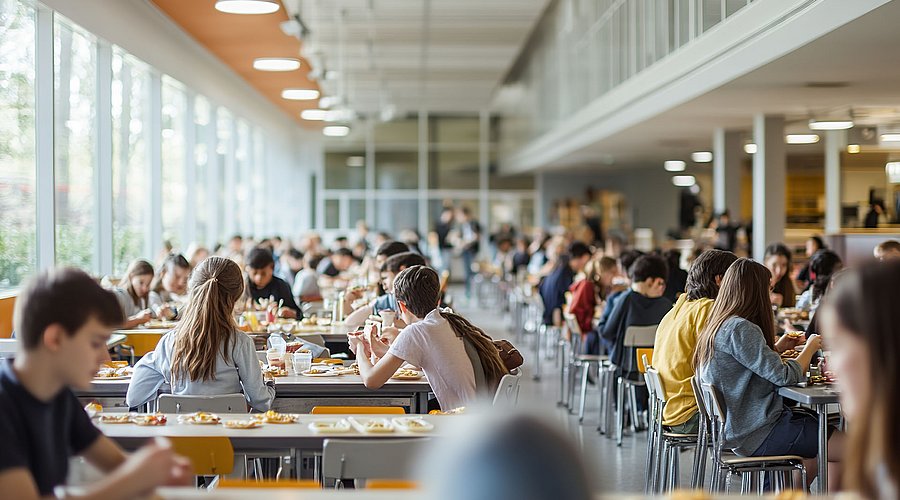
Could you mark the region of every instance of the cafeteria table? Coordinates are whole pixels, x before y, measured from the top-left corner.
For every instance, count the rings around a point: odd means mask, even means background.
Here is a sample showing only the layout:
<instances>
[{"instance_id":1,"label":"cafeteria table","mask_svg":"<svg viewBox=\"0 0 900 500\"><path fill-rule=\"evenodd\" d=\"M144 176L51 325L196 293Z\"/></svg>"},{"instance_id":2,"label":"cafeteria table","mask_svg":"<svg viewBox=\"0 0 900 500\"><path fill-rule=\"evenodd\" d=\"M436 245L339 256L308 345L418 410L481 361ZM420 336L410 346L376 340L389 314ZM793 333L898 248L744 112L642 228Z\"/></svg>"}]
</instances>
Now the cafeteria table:
<instances>
[{"instance_id":1,"label":"cafeteria table","mask_svg":"<svg viewBox=\"0 0 900 500\"><path fill-rule=\"evenodd\" d=\"M276 398L272 409L283 412L306 413L313 405L351 405L408 406L411 413L428 413L428 395L432 390L426 378L415 380L390 380L381 388L374 390L365 387L359 375L344 375L333 377L309 377L295 376L275 377ZM114 407L125 408L124 400L130 381L131 380L94 380L89 389L75 391L76 396L83 400L97 400L105 407ZM167 393L168 387L163 387L162 392Z\"/></svg>"},{"instance_id":2,"label":"cafeteria table","mask_svg":"<svg viewBox=\"0 0 900 500\"><path fill-rule=\"evenodd\" d=\"M828 417L827 408L829 404L839 404L839 393L830 385L816 385L811 387L791 386L780 388L778 392L781 396L813 407L817 413L819 422L818 437L818 493L824 495L827 491L828 473L827 469L828 457Z\"/></svg>"}]
</instances>

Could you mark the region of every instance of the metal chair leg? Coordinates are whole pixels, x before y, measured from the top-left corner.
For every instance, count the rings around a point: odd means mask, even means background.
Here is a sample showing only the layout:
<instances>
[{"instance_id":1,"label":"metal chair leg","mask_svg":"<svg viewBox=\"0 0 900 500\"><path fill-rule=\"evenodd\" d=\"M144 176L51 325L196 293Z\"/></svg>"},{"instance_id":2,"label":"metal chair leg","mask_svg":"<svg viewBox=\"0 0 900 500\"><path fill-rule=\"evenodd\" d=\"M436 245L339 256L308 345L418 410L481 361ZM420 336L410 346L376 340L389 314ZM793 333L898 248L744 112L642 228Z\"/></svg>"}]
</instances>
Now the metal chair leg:
<instances>
[{"instance_id":1,"label":"metal chair leg","mask_svg":"<svg viewBox=\"0 0 900 500\"><path fill-rule=\"evenodd\" d=\"M623 441L624 423L624 408L625 404L624 399L624 390L625 390L623 377L618 377L617 390L616 399L617 397L616 416L616 434L617 446L621 446Z\"/></svg>"},{"instance_id":2,"label":"metal chair leg","mask_svg":"<svg viewBox=\"0 0 900 500\"><path fill-rule=\"evenodd\" d=\"M587 392L589 369L592 364L583 362L581 364L581 370L582 374L581 381L581 387L579 417L579 423L583 422L585 406Z\"/></svg>"}]
</instances>

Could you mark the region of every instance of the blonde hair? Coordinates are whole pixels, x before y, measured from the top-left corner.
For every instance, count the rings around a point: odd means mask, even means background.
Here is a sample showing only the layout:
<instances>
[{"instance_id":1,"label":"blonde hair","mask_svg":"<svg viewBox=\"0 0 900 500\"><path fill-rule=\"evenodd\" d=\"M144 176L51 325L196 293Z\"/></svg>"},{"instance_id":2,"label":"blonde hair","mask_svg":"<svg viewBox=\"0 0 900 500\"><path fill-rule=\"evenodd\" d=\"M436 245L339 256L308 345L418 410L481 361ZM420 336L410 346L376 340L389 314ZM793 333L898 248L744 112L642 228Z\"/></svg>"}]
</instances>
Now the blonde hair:
<instances>
[{"instance_id":1,"label":"blonde hair","mask_svg":"<svg viewBox=\"0 0 900 500\"><path fill-rule=\"evenodd\" d=\"M244 289L243 277L239 266L231 260L223 257L213 256L203 261L194 269L189 282L189 298L183 318L176 328L171 367L173 380L207 381L215 379L217 360L220 348L226 362L230 361L230 352L236 329L232 313L236 301L242 296Z\"/></svg>"}]
</instances>

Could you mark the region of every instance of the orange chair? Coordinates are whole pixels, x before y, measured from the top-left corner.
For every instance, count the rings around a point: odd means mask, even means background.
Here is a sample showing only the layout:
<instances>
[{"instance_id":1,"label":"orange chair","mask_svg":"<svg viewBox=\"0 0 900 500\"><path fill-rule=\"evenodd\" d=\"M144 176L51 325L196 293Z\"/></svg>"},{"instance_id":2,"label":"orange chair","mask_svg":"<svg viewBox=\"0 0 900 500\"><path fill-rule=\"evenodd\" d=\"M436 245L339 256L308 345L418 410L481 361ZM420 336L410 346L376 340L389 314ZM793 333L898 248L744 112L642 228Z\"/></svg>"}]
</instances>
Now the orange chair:
<instances>
[{"instance_id":1,"label":"orange chair","mask_svg":"<svg viewBox=\"0 0 900 500\"><path fill-rule=\"evenodd\" d=\"M321 487L318 481L310 479L270 481L270 480L263 481L232 479L228 478L221 478L218 483L218 489L243 488L268 488L272 489L279 488L310 489L317 489Z\"/></svg>"},{"instance_id":2,"label":"orange chair","mask_svg":"<svg viewBox=\"0 0 900 500\"><path fill-rule=\"evenodd\" d=\"M10 338L13 330L13 317L17 295L17 290L9 293L0 294L0 338Z\"/></svg>"},{"instance_id":3,"label":"orange chair","mask_svg":"<svg viewBox=\"0 0 900 500\"><path fill-rule=\"evenodd\" d=\"M406 413L404 407L370 406L316 406L311 409L310 414L315 415L353 414L381 414L402 415Z\"/></svg>"},{"instance_id":4,"label":"orange chair","mask_svg":"<svg viewBox=\"0 0 900 500\"><path fill-rule=\"evenodd\" d=\"M180 455L184 456L190 460L195 475L209 476L229 474L234 470L234 452L231 441L225 436L180 437L168 437L174 450Z\"/></svg>"},{"instance_id":5,"label":"orange chair","mask_svg":"<svg viewBox=\"0 0 900 500\"><path fill-rule=\"evenodd\" d=\"M405 490L419 489L420 487L419 483L414 481L402 480L378 479L371 479L366 482L365 489L382 489Z\"/></svg>"},{"instance_id":6,"label":"orange chair","mask_svg":"<svg viewBox=\"0 0 900 500\"><path fill-rule=\"evenodd\" d=\"M644 356L646 356L647 362L652 367L653 359L653 348L636 348L637 366L640 373L646 373L647 366L644 362Z\"/></svg>"},{"instance_id":7,"label":"orange chair","mask_svg":"<svg viewBox=\"0 0 900 500\"><path fill-rule=\"evenodd\" d=\"M131 351L132 358L130 363L133 365L136 357L141 357L154 350L164 333L139 331L131 330L121 330L116 332L126 335L126 339L123 345L123 349Z\"/></svg>"}]
</instances>

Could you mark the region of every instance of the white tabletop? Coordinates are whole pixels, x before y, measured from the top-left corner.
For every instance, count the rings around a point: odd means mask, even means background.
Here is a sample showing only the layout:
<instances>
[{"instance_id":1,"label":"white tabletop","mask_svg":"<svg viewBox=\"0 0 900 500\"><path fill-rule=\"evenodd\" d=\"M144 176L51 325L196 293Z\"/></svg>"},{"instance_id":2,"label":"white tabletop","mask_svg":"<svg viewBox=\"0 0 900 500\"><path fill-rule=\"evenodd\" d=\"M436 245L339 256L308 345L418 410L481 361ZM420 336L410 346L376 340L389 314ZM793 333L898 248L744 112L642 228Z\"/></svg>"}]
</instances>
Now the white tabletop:
<instances>
[{"instance_id":1,"label":"white tabletop","mask_svg":"<svg viewBox=\"0 0 900 500\"><path fill-rule=\"evenodd\" d=\"M159 497L166 500L187 500L212 498L238 500L258 500L262 498L269 500L294 500L300 498L307 500L339 500L343 499L362 500L406 500L421 499L423 495L422 491L412 490L376 490L356 489L337 490L312 488L308 489L290 488L239 488L229 489L199 490L195 488L183 487L185 488L159 488L156 493Z\"/></svg>"}]
</instances>

